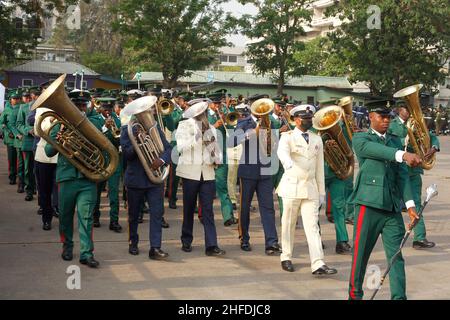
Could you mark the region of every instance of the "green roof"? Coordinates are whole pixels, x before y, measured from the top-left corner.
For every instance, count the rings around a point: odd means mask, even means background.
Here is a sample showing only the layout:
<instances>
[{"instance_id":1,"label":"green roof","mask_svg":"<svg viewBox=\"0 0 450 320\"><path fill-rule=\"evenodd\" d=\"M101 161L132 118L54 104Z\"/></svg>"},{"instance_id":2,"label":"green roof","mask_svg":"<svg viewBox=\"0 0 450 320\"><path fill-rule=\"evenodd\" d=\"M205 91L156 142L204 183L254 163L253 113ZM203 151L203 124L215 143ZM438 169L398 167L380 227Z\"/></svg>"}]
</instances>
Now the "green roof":
<instances>
[{"instance_id":1,"label":"green roof","mask_svg":"<svg viewBox=\"0 0 450 320\"><path fill-rule=\"evenodd\" d=\"M255 75L251 73L239 72L207 71L190 71L192 74L188 77L182 77L178 80L181 82L201 84L199 83L217 83L236 84L259 85L275 85L268 76L262 77L264 76ZM352 89L352 86L346 77L337 77L315 76L306 75L301 77L288 78L285 86L306 87L324 87L342 89ZM140 82L161 82L163 77L161 72L141 72L141 77ZM133 78L130 82L133 83L138 81Z\"/></svg>"}]
</instances>

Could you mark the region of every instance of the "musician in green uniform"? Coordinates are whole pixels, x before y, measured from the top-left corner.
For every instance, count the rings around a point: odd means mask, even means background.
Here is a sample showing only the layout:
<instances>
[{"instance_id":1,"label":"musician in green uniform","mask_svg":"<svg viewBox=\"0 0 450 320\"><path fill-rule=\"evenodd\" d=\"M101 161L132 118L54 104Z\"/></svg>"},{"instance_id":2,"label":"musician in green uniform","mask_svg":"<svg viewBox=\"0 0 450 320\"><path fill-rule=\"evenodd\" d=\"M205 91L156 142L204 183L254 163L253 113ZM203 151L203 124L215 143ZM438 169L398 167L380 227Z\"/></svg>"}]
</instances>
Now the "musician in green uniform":
<instances>
[{"instance_id":1,"label":"musician in green uniform","mask_svg":"<svg viewBox=\"0 0 450 320\"><path fill-rule=\"evenodd\" d=\"M401 198L405 201L412 228L419 218L416 211L406 165L413 166L420 165L422 160L415 154L403 151L402 145L399 138L387 132L390 121L390 112L388 100L379 100L367 103L371 125L368 131L355 133L353 137L353 147L359 163L359 170L352 199L356 206L356 216L353 240L353 252L349 285L349 299L362 299L363 295L362 288L367 264L380 234L382 235L383 246L388 262L399 249L405 232L405 228L400 206ZM401 254L392 266L389 276L391 296L392 299L406 299L406 284L404 260Z\"/></svg>"},{"instance_id":2,"label":"musician in green uniform","mask_svg":"<svg viewBox=\"0 0 450 320\"><path fill-rule=\"evenodd\" d=\"M84 264L92 268L98 267L99 263L95 260L93 255L94 245L92 235L93 213L96 201L96 194L97 192L96 183L89 180L77 169L60 153L58 157L56 176L56 180L58 184L60 217L59 215L59 228L61 241L63 245L62 259L68 261L73 259L73 219L76 208L78 219L78 227L80 239L80 263ZM82 96L73 96L72 100L82 113L86 114L87 110L88 99ZM57 125L51 132L51 139L56 140L61 140L61 126ZM48 157L52 157L58 153L51 144L46 144L45 151ZM101 124L93 118L88 118L101 133L102 128Z\"/></svg>"},{"instance_id":3,"label":"musician in green uniform","mask_svg":"<svg viewBox=\"0 0 450 320\"><path fill-rule=\"evenodd\" d=\"M110 220L109 229L115 232L119 233L123 230L119 223L119 186L122 169L121 160L117 168L113 175L106 181L99 182L97 185L97 194L96 203L93 215L93 227L100 227L100 212L101 192L108 183L108 196L110 208L109 214ZM120 133L121 123L119 118L113 110L116 98L110 97L101 97L96 99L100 105L98 109L98 115L90 117L100 124L103 133L117 149L119 153L120 139Z\"/></svg>"},{"instance_id":4,"label":"musician in green uniform","mask_svg":"<svg viewBox=\"0 0 450 320\"><path fill-rule=\"evenodd\" d=\"M17 175L19 179L17 193L24 193L25 180L24 173L24 161L22 151L22 142L23 136L17 128L17 117L21 106L23 103L22 94L19 90L19 98L14 106L12 106L12 111L10 115L8 125L13 135L13 144L15 149L17 161Z\"/></svg>"},{"instance_id":5,"label":"musician in green uniform","mask_svg":"<svg viewBox=\"0 0 450 320\"><path fill-rule=\"evenodd\" d=\"M410 113L404 101L397 101L396 106L399 114L391 122L389 128L388 133L395 135L401 139L403 149L405 149L405 144L407 144L406 149L409 152L415 152L408 137L408 130L406 126L407 121L410 117ZM423 167L419 166L417 167L408 167L408 170L411 187L413 193L413 197L417 210L420 210L421 206L422 190L422 179L421 177L424 173ZM435 243L427 240L426 235L426 229L423 216L414 228L413 248L418 249L426 249L434 247ZM431 144L431 148L426 156L430 157L440 150L440 145L437 137L430 132Z\"/></svg>"},{"instance_id":6,"label":"musician in green uniform","mask_svg":"<svg viewBox=\"0 0 450 320\"><path fill-rule=\"evenodd\" d=\"M237 219L234 217L233 210L233 206L230 198L228 194L227 176L228 174L228 166L226 162L227 157L226 153L227 145L227 133L224 121L223 107L221 106L224 96L222 92L207 95L207 97L212 100L210 102L207 114L209 123L213 125L217 129L219 142L222 148L224 163L218 165L215 171L215 176L216 192L219 198L221 205L221 210L225 226L230 226L237 223ZM202 215L200 211L198 215Z\"/></svg>"},{"instance_id":7,"label":"musician in green uniform","mask_svg":"<svg viewBox=\"0 0 450 320\"><path fill-rule=\"evenodd\" d=\"M26 120L30 112L31 100L31 96L28 90L23 93L23 99L24 103L20 107L17 117L16 125L17 129L22 136L22 152L24 163L24 182L26 194L25 200L29 201L33 200L33 195L36 191L36 186L34 170L34 159L33 148L34 138L33 133L34 129L33 126L29 125Z\"/></svg>"},{"instance_id":8,"label":"musician in green uniform","mask_svg":"<svg viewBox=\"0 0 450 320\"><path fill-rule=\"evenodd\" d=\"M19 106L18 104L21 98L20 94L18 90L14 90L9 93L9 101L6 103L5 108L1 116L1 121L0 123L3 131L3 135L4 143L7 147L8 166L9 180L9 184L12 185L16 184L17 174L17 152L14 145L15 137L13 127L15 126L11 120L14 110L18 110Z\"/></svg>"}]
</instances>

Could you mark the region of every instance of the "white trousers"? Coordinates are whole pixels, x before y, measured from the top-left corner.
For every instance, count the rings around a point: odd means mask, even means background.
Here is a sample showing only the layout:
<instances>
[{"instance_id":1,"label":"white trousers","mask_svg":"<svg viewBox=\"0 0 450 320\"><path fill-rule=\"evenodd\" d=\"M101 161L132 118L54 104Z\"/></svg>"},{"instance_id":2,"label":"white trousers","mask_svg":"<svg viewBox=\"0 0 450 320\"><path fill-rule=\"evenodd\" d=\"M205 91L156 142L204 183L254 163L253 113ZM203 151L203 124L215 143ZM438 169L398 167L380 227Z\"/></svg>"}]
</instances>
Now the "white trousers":
<instances>
[{"instance_id":1,"label":"white trousers","mask_svg":"<svg viewBox=\"0 0 450 320\"><path fill-rule=\"evenodd\" d=\"M230 199L233 204L237 204L237 197L236 193L237 185L237 176L240 159L240 156L242 152L242 146L238 146L234 148L227 148L228 166L228 171L227 182L228 192Z\"/></svg>"},{"instance_id":2,"label":"white trousers","mask_svg":"<svg viewBox=\"0 0 450 320\"><path fill-rule=\"evenodd\" d=\"M308 245L312 272L324 265L324 255L318 222L319 220L319 200L297 199L283 198L283 213L281 222L282 226L281 235L282 249L282 253L280 257L281 261L291 260L294 243L296 225L299 213L301 215L304 229Z\"/></svg>"}]
</instances>

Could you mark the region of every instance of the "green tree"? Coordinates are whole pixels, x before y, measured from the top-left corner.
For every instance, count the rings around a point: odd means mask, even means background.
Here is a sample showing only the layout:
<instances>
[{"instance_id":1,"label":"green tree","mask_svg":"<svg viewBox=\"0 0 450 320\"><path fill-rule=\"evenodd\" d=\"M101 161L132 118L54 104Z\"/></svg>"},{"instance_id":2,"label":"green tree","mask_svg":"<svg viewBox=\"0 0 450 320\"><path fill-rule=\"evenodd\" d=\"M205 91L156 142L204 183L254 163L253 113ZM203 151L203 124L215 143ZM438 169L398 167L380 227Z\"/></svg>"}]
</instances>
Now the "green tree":
<instances>
[{"instance_id":1,"label":"green tree","mask_svg":"<svg viewBox=\"0 0 450 320\"><path fill-rule=\"evenodd\" d=\"M345 76L349 74L349 67L345 60L338 54L331 51L332 49L330 40L326 37L317 37L305 43L305 49L295 52L293 56L294 62L294 68L292 73L295 75L307 75L330 76Z\"/></svg>"},{"instance_id":2,"label":"green tree","mask_svg":"<svg viewBox=\"0 0 450 320\"><path fill-rule=\"evenodd\" d=\"M121 0L113 12L120 13L120 18L114 25L126 41L126 46L136 51L141 59L158 64L164 78L164 85L168 87L174 87L180 77L189 75L189 70L194 70L202 68L210 64L218 53L218 48L228 44L225 37L231 29L230 16L221 9L221 4L228 0Z\"/></svg>"},{"instance_id":3,"label":"green tree","mask_svg":"<svg viewBox=\"0 0 450 320\"><path fill-rule=\"evenodd\" d=\"M351 68L350 81L367 81L373 94L378 95L390 95L397 90L415 83L422 83L429 89L441 82L445 76L441 68L450 55L450 25L447 20L450 15L450 8L448 0L380 0L375 2L381 12L379 29L377 26L377 12L370 9L366 0L345 0L330 8L329 15L337 14L343 23L340 28L330 35L335 52L346 60Z\"/></svg>"},{"instance_id":4,"label":"green tree","mask_svg":"<svg viewBox=\"0 0 450 320\"><path fill-rule=\"evenodd\" d=\"M313 1L306 0L240 0L240 4L252 4L258 8L258 12L255 16L245 15L238 21L243 34L253 41L247 45L246 54L250 63L252 64L255 73L263 75L268 74L277 85L277 93L281 94L288 77L293 74L295 68L294 63L294 52L302 50L304 47L303 41L298 40L300 36L305 35L303 25L311 20L311 12L304 7ZM299 68L295 71L298 75Z\"/></svg>"}]
</instances>

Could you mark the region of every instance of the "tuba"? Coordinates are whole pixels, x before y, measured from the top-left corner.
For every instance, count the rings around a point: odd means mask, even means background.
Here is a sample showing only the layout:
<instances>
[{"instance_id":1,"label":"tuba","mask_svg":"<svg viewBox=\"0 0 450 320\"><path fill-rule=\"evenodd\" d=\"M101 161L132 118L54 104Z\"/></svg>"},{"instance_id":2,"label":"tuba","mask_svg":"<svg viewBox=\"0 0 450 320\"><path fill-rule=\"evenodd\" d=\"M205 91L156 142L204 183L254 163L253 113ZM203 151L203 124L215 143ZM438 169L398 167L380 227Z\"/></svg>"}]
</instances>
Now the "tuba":
<instances>
[{"instance_id":1,"label":"tuba","mask_svg":"<svg viewBox=\"0 0 450 320\"><path fill-rule=\"evenodd\" d=\"M423 85L421 84L416 84L398 91L394 94L394 98L401 98L405 100L410 116L406 124L409 140L416 154L422 159L422 168L428 170L434 166L435 160L435 154L430 158L425 158L425 154L431 149L431 141L428 129L425 123L419 100L419 92Z\"/></svg>"},{"instance_id":2,"label":"tuba","mask_svg":"<svg viewBox=\"0 0 450 320\"><path fill-rule=\"evenodd\" d=\"M332 170L340 180L344 180L351 176L354 170L354 159L353 152L346 140L339 124L340 118L344 116L344 112L342 108L335 105L322 108L315 113L313 120L313 127L318 130L324 145L324 157Z\"/></svg>"},{"instance_id":3,"label":"tuba","mask_svg":"<svg viewBox=\"0 0 450 320\"><path fill-rule=\"evenodd\" d=\"M32 106L31 111L41 107L45 107L52 110L43 113L36 125L38 135L51 145L85 176L90 180L96 182L107 180L115 171L119 162L119 156L117 150L112 144L88 119L71 101L64 89L64 83L66 74L63 74L48 87L39 97ZM50 133L56 125L61 125L61 139L55 140L51 138ZM52 123L48 128L42 129L42 123L48 117L53 118ZM107 153L107 157L103 154L103 150Z\"/></svg>"},{"instance_id":4,"label":"tuba","mask_svg":"<svg viewBox=\"0 0 450 320\"><path fill-rule=\"evenodd\" d=\"M258 130L259 128L265 130L266 134L262 136L262 140L267 139L266 144L262 143L267 147L264 150L266 156L271 156L271 122L269 116L270 112L274 109L275 104L273 100L266 98L256 100L250 107L252 115L260 117L260 120L256 129Z\"/></svg>"},{"instance_id":5,"label":"tuba","mask_svg":"<svg viewBox=\"0 0 450 320\"><path fill-rule=\"evenodd\" d=\"M348 135L351 141L352 139L353 133L360 131L357 127L354 120L352 107L353 105L353 97L349 96L348 96L341 98L338 102L338 106L342 108L344 112L343 113L342 117L345 124Z\"/></svg>"},{"instance_id":6,"label":"tuba","mask_svg":"<svg viewBox=\"0 0 450 320\"><path fill-rule=\"evenodd\" d=\"M160 157L161 153L165 150L157 127L157 123L152 113L152 108L158 99L154 96L146 96L137 99L128 104L122 111L124 113L131 116L135 116L128 122L128 134L133 147L139 158L150 181L155 184L162 184L169 174L170 165L166 164L155 170L152 169L151 166L154 160Z\"/></svg>"}]
</instances>

